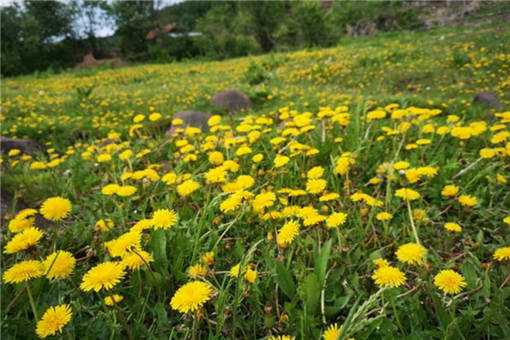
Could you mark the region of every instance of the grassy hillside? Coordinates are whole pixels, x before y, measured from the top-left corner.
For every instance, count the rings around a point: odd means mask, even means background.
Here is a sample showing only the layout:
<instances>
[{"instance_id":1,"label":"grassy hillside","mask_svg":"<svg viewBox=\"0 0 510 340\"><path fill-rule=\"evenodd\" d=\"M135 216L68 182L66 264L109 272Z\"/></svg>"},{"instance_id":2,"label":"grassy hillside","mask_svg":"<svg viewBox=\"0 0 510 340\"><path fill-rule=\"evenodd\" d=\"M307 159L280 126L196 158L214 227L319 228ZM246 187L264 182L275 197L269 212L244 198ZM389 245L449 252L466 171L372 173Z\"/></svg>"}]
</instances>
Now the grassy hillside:
<instances>
[{"instance_id":1,"label":"grassy hillside","mask_svg":"<svg viewBox=\"0 0 510 340\"><path fill-rule=\"evenodd\" d=\"M13 150L2 156L2 190L10 194L9 209L2 230L2 334L6 339L42 337L56 333L68 338L262 338L267 337L383 339L400 338L506 338L510 332L508 321L510 298L510 197L508 193L510 145L510 31L507 23L499 22L410 33L403 32L345 40L337 47L213 62L195 62L108 69L82 70L56 75L45 74L2 80L1 136L33 139L43 144L45 151L31 156ZM175 112L193 109L214 113L208 133L184 128L176 137L165 134ZM251 96L253 108L232 116L212 106L211 98L216 92L236 87ZM500 109L473 103L474 95L489 91L499 96ZM70 308L53 311L53 322L49 322L50 306L65 305ZM123 298L113 304L113 293Z\"/></svg>"}]
</instances>

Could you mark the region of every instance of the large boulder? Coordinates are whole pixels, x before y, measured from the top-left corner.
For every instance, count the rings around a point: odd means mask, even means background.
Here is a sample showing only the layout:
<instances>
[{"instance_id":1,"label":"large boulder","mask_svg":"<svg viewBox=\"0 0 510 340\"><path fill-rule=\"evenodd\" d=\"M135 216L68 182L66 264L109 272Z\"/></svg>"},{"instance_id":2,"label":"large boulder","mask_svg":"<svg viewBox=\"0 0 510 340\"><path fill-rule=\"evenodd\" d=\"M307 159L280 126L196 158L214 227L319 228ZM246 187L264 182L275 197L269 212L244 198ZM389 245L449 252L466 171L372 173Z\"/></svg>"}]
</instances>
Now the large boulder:
<instances>
[{"instance_id":1,"label":"large boulder","mask_svg":"<svg viewBox=\"0 0 510 340\"><path fill-rule=\"evenodd\" d=\"M183 112L178 112L173 115L173 119L179 119L183 120L183 124L179 126L172 126L167 130L167 134L171 135L175 133L177 128L190 126L200 128L204 132L209 131L208 121L211 116L211 114L203 112L197 111L181 111Z\"/></svg>"},{"instance_id":2,"label":"large boulder","mask_svg":"<svg viewBox=\"0 0 510 340\"><path fill-rule=\"evenodd\" d=\"M26 140L6 138L0 136L0 149L2 153L6 153L13 149L18 149L24 153L32 155L43 150L43 147L38 143L34 141L30 140Z\"/></svg>"},{"instance_id":3,"label":"large boulder","mask_svg":"<svg viewBox=\"0 0 510 340\"><path fill-rule=\"evenodd\" d=\"M227 111L232 114L238 112L242 110L249 109L252 105L250 98L242 92L238 90L228 90L217 93L212 99L213 104L218 107Z\"/></svg>"},{"instance_id":4,"label":"large boulder","mask_svg":"<svg viewBox=\"0 0 510 340\"><path fill-rule=\"evenodd\" d=\"M491 92L481 92L477 94L476 94L473 100L473 102L483 104L490 107L497 109L502 109L503 107L496 94Z\"/></svg>"}]
</instances>

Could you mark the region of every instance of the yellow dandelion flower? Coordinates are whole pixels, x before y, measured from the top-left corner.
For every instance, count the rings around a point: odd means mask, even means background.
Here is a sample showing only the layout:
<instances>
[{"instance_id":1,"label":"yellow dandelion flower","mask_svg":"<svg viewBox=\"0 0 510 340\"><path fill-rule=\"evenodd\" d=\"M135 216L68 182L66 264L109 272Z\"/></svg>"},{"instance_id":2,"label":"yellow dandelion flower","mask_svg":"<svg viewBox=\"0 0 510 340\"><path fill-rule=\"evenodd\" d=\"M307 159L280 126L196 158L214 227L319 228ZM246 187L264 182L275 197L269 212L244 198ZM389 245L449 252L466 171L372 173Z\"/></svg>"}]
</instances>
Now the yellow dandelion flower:
<instances>
[{"instance_id":1,"label":"yellow dandelion flower","mask_svg":"<svg viewBox=\"0 0 510 340\"><path fill-rule=\"evenodd\" d=\"M258 272L256 270L249 268L245 271L244 278L247 282L252 283L254 283L256 280L258 276Z\"/></svg>"},{"instance_id":2,"label":"yellow dandelion flower","mask_svg":"<svg viewBox=\"0 0 510 340\"><path fill-rule=\"evenodd\" d=\"M58 221L62 219L67 217L70 212L72 207L71 202L67 199L58 196L56 197L52 197L47 199L43 202L41 206L40 211L44 218L53 221Z\"/></svg>"},{"instance_id":3,"label":"yellow dandelion flower","mask_svg":"<svg viewBox=\"0 0 510 340\"><path fill-rule=\"evenodd\" d=\"M326 193L319 197L319 201L321 202L325 202L334 200L339 198L341 196L337 193Z\"/></svg>"},{"instance_id":4,"label":"yellow dandelion flower","mask_svg":"<svg viewBox=\"0 0 510 340\"><path fill-rule=\"evenodd\" d=\"M460 204L467 207L471 207L475 206L478 202L477 198L473 196L469 195L462 195L460 196L459 196L458 200Z\"/></svg>"},{"instance_id":5,"label":"yellow dandelion flower","mask_svg":"<svg viewBox=\"0 0 510 340\"><path fill-rule=\"evenodd\" d=\"M108 306L112 306L122 301L125 298L121 295L115 294L107 296L106 296L103 301Z\"/></svg>"},{"instance_id":6,"label":"yellow dandelion flower","mask_svg":"<svg viewBox=\"0 0 510 340\"><path fill-rule=\"evenodd\" d=\"M427 212L423 209L413 209L412 211L412 215L416 222L417 221L423 221L427 219Z\"/></svg>"},{"instance_id":7,"label":"yellow dandelion flower","mask_svg":"<svg viewBox=\"0 0 510 340\"><path fill-rule=\"evenodd\" d=\"M395 196L396 196L403 199L403 200L410 201L416 200L420 198L421 197L419 193L416 191L412 189L406 188L401 188L396 191Z\"/></svg>"},{"instance_id":8,"label":"yellow dandelion flower","mask_svg":"<svg viewBox=\"0 0 510 340\"><path fill-rule=\"evenodd\" d=\"M284 335L281 335L277 336L272 336L268 337L268 340L295 340L295 338L294 336Z\"/></svg>"},{"instance_id":9,"label":"yellow dandelion flower","mask_svg":"<svg viewBox=\"0 0 510 340\"><path fill-rule=\"evenodd\" d=\"M349 172L350 168L355 162L355 160L353 156L350 152L345 152L347 153L344 153L338 158L336 162L334 171L336 174L343 175L347 174Z\"/></svg>"},{"instance_id":10,"label":"yellow dandelion flower","mask_svg":"<svg viewBox=\"0 0 510 340\"><path fill-rule=\"evenodd\" d=\"M97 221L95 225L95 229L101 232L106 232L110 230L114 227L114 224L112 220L108 219L101 219Z\"/></svg>"},{"instance_id":11,"label":"yellow dandelion flower","mask_svg":"<svg viewBox=\"0 0 510 340\"><path fill-rule=\"evenodd\" d=\"M155 229L168 229L174 226L177 222L178 217L174 210L170 209L160 209L153 212L152 220L154 228Z\"/></svg>"},{"instance_id":12,"label":"yellow dandelion flower","mask_svg":"<svg viewBox=\"0 0 510 340\"><path fill-rule=\"evenodd\" d=\"M252 157L252 161L255 163L260 163L264 158L264 157L261 153L257 154Z\"/></svg>"},{"instance_id":13,"label":"yellow dandelion flower","mask_svg":"<svg viewBox=\"0 0 510 340\"><path fill-rule=\"evenodd\" d=\"M124 160L124 161L130 159L133 155L134 154L133 151L128 149L124 151L119 154L119 159Z\"/></svg>"},{"instance_id":14,"label":"yellow dandelion flower","mask_svg":"<svg viewBox=\"0 0 510 340\"><path fill-rule=\"evenodd\" d=\"M452 232L459 233L462 231L462 227L457 223L453 222L448 222L444 224L444 228L448 231Z\"/></svg>"},{"instance_id":15,"label":"yellow dandelion flower","mask_svg":"<svg viewBox=\"0 0 510 340\"><path fill-rule=\"evenodd\" d=\"M373 177L367 182L372 185L376 185L382 183L383 180L381 178L377 177Z\"/></svg>"},{"instance_id":16,"label":"yellow dandelion flower","mask_svg":"<svg viewBox=\"0 0 510 340\"><path fill-rule=\"evenodd\" d=\"M322 179L317 179L309 178L306 184L306 191L311 194L318 194L323 192L326 188L327 183L326 180Z\"/></svg>"},{"instance_id":17,"label":"yellow dandelion flower","mask_svg":"<svg viewBox=\"0 0 510 340\"><path fill-rule=\"evenodd\" d=\"M377 269L372 276L372 278L379 287L398 287L404 284L406 280L405 274L395 267L389 266L382 266Z\"/></svg>"},{"instance_id":18,"label":"yellow dandelion flower","mask_svg":"<svg viewBox=\"0 0 510 340\"><path fill-rule=\"evenodd\" d=\"M167 173L161 177L161 181L162 181L167 185L171 185L175 183L176 183L177 179L177 174L176 174L173 172L169 172Z\"/></svg>"},{"instance_id":19,"label":"yellow dandelion flower","mask_svg":"<svg viewBox=\"0 0 510 340\"><path fill-rule=\"evenodd\" d=\"M398 260L404 263L411 264L411 265L415 264L420 265L424 264L425 259L427 252L426 248L419 244L415 243L408 243L399 247L395 254L396 254Z\"/></svg>"},{"instance_id":20,"label":"yellow dandelion flower","mask_svg":"<svg viewBox=\"0 0 510 340\"><path fill-rule=\"evenodd\" d=\"M229 197L224 200L220 205L220 210L224 213L228 213L235 210L236 209L241 205L243 196L236 193L229 195Z\"/></svg>"},{"instance_id":21,"label":"yellow dandelion flower","mask_svg":"<svg viewBox=\"0 0 510 340\"><path fill-rule=\"evenodd\" d=\"M206 276L208 271L208 269L205 265L201 264L197 264L190 266L187 270L187 272L188 276L194 279L202 278Z\"/></svg>"},{"instance_id":22,"label":"yellow dandelion flower","mask_svg":"<svg viewBox=\"0 0 510 340\"><path fill-rule=\"evenodd\" d=\"M336 323L331 325L324 331L323 335L323 339L326 340L336 340L340 337L341 333L341 327L338 327L338 325Z\"/></svg>"},{"instance_id":23,"label":"yellow dandelion flower","mask_svg":"<svg viewBox=\"0 0 510 340\"><path fill-rule=\"evenodd\" d=\"M177 190L178 194L182 197L187 197L200 188L200 184L192 179L189 179L177 186Z\"/></svg>"},{"instance_id":24,"label":"yellow dandelion flower","mask_svg":"<svg viewBox=\"0 0 510 340\"><path fill-rule=\"evenodd\" d=\"M80 285L80 289L86 292L93 290L98 292L102 289L108 290L112 288L119 283L125 274L124 267L121 263L117 262L105 262L97 265L89 270L83 277L82 281Z\"/></svg>"},{"instance_id":25,"label":"yellow dandelion flower","mask_svg":"<svg viewBox=\"0 0 510 340\"><path fill-rule=\"evenodd\" d=\"M214 126L220 124L221 122L222 117L219 115L214 115L209 118L207 123L208 123L209 126Z\"/></svg>"},{"instance_id":26,"label":"yellow dandelion flower","mask_svg":"<svg viewBox=\"0 0 510 340\"><path fill-rule=\"evenodd\" d=\"M314 167L307 172L307 178L310 179L318 179L322 177L324 172L324 168L320 166L315 166L317 167Z\"/></svg>"},{"instance_id":27,"label":"yellow dandelion flower","mask_svg":"<svg viewBox=\"0 0 510 340\"><path fill-rule=\"evenodd\" d=\"M277 168L283 167L285 165L290 161L289 157L282 155L277 155L274 160L274 167Z\"/></svg>"},{"instance_id":28,"label":"yellow dandelion flower","mask_svg":"<svg viewBox=\"0 0 510 340\"><path fill-rule=\"evenodd\" d=\"M240 157L251 153L252 151L252 149L250 147L246 146L241 146L236 152L236 156Z\"/></svg>"},{"instance_id":29,"label":"yellow dandelion flower","mask_svg":"<svg viewBox=\"0 0 510 340\"><path fill-rule=\"evenodd\" d=\"M276 238L277 244L281 247L285 247L289 245L295 238L299 233L299 226L298 222L294 221L290 221L286 223L285 223L283 227L279 230Z\"/></svg>"},{"instance_id":30,"label":"yellow dandelion flower","mask_svg":"<svg viewBox=\"0 0 510 340\"><path fill-rule=\"evenodd\" d=\"M229 276L238 278L240 271L240 265L239 263L235 265L229 270Z\"/></svg>"},{"instance_id":31,"label":"yellow dandelion flower","mask_svg":"<svg viewBox=\"0 0 510 340\"><path fill-rule=\"evenodd\" d=\"M121 187L117 184L107 184L101 189L101 193L104 195L110 196L116 194L120 188Z\"/></svg>"},{"instance_id":32,"label":"yellow dandelion flower","mask_svg":"<svg viewBox=\"0 0 510 340\"><path fill-rule=\"evenodd\" d=\"M377 268L385 267L390 266L389 262L385 259L381 258L376 258L378 259L373 260L373 262Z\"/></svg>"},{"instance_id":33,"label":"yellow dandelion flower","mask_svg":"<svg viewBox=\"0 0 510 340\"><path fill-rule=\"evenodd\" d=\"M21 150L17 149L11 149L10 151L9 149L8 156L13 157L19 155L21 152Z\"/></svg>"},{"instance_id":34,"label":"yellow dandelion flower","mask_svg":"<svg viewBox=\"0 0 510 340\"><path fill-rule=\"evenodd\" d=\"M121 235L115 239L105 242L104 244L107 249L109 253L113 257L122 257L130 253L132 249L141 249L141 232L135 229L125 233Z\"/></svg>"},{"instance_id":35,"label":"yellow dandelion flower","mask_svg":"<svg viewBox=\"0 0 510 340\"><path fill-rule=\"evenodd\" d=\"M48 308L42 317L37 323L36 329L36 333L40 338L44 338L51 335L54 335L61 332L65 325L67 325L71 320L72 316L72 312L70 306L66 304L62 304Z\"/></svg>"},{"instance_id":36,"label":"yellow dandelion flower","mask_svg":"<svg viewBox=\"0 0 510 340\"><path fill-rule=\"evenodd\" d=\"M276 195L272 192L267 192L256 195L253 201L252 202L252 206L255 212L262 212L264 208L271 207L274 203L276 199Z\"/></svg>"},{"instance_id":37,"label":"yellow dandelion flower","mask_svg":"<svg viewBox=\"0 0 510 340\"><path fill-rule=\"evenodd\" d=\"M6 245L4 249L4 254L11 254L19 252L27 249L37 244L43 236L43 232L38 229L34 227L30 227L15 235Z\"/></svg>"},{"instance_id":38,"label":"yellow dandelion flower","mask_svg":"<svg viewBox=\"0 0 510 340\"><path fill-rule=\"evenodd\" d=\"M393 217L394 216L390 213L386 212L381 212L376 215L376 219L380 221L388 221L392 219Z\"/></svg>"},{"instance_id":39,"label":"yellow dandelion flower","mask_svg":"<svg viewBox=\"0 0 510 340\"><path fill-rule=\"evenodd\" d=\"M347 214L342 212L335 212L327 217L326 222L326 226L329 228L335 228L345 223L347 216Z\"/></svg>"},{"instance_id":40,"label":"yellow dandelion flower","mask_svg":"<svg viewBox=\"0 0 510 340\"><path fill-rule=\"evenodd\" d=\"M494 157L495 155L496 157L496 150L491 148L484 148L479 151L479 154L481 158L489 159Z\"/></svg>"},{"instance_id":41,"label":"yellow dandelion flower","mask_svg":"<svg viewBox=\"0 0 510 340\"><path fill-rule=\"evenodd\" d=\"M200 281L192 281L179 288L175 293L170 302L171 309L177 310L182 313L194 312L202 307L205 303L211 299L214 291L211 285L208 283Z\"/></svg>"},{"instance_id":42,"label":"yellow dandelion flower","mask_svg":"<svg viewBox=\"0 0 510 340\"><path fill-rule=\"evenodd\" d=\"M508 216L506 216L503 220L503 222L510 226L510 215Z\"/></svg>"},{"instance_id":43,"label":"yellow dandelion flower","mask_svg":"<svg viewBox=\"0 0 510 340\"><path fill-rule=\"evenodd\" d=\"M493 255L493 258L498 261L502 262L503 261L510 260L510 246L506 246L506 247L497 248Z\"/></svg>"},{"instance_id":44,"label":"yellow dandelion flower","mask_svg":"<svg viewBox=\"0 0 510 340\"><path fill-rule=\"evenodd\" d=\"M109 154L103 153L105 154L99 154L96 159L98 161L96 162L102 163L111 161L112 158L110 154Z\"/></svg>"},{"instance_id":45,"label":"yellow dandelion flower","mask_svg":"<svg viewBox=\"0 0 510 340\"><path fill-rule=\"evenodd\" d=\"M34 226L35 219L34 215L37 213L37 209L22 209L15 217L15 218L9 221L8 228L12 233L18 233L26 229Z\"/></svg>"},{"instance_id":46,"label":"yellow dandelion flower","mask_svg":"<svg viewBox=\"0 0 510 340\"><path fill-rule=\"evenodd\" d=\"M46 276L49 280L67 278L73 271L75 267L76 260L70 252L60 250L53 253L46 257L46 259L42 262Z\"/></svg>"},{"instance_id":47,"label":"yellow dandelion flower","mask_svg":"<svg viewBox=\"0 0 510 340\"><path fill-rule=\"evenodd\" d=\"M156 113L153 113L149 115L149 119L151 122L155 122L160 120L162 117L163 116L159 113L155 112Z\"/></svg>"},{"instance_id":48,"label":"yellow dandelion flower","mask_svg":"<svg viewBox=\"0 0 510 340\"><path fill-rule=\"evenodd\" d=\"M456 294L460 292L463 288L467 286L465 282L464 277L455 271L450 269L448 270L443 270L438 273L434 278L434 285L445 293L450 294Z\"/></svg>"},{"instance_id":49,"label":"yellow dandelion flower","mask_svg":"<svg viewBox=\"0 0 510 340\"><path fill-rule=\"evenodd\" d=\"M3 273L3 279L5 283L18 283L30 280L34 278L40 277L44 275L44 267L40 261L32 260L25 260L17 263Z\"/></svg>"},{"instance_id":50,"label":"yellow dandelion flower","mask_svg":"<svg viewBox=\"0 0 510 340\"><path fill-rule=\"evenodd\" d=\"M211 252L207 252L201 256L201 261L206 264L211 265L215 264L214 263L214 259L215 255L214 252L210 251Z\"/></svg>"},{"instance_id":51,"label":"yellow dandelion flower","mask_svg":"<svg viewBox=\"0 0 510 340\"><path fill-rule=\"evenodd\" d=\"M447 185L445 186L444 186L441 192L441 195L444 197L452 197L456 196L459 191L460 190L458 186L452 185Z\"/></svg>"},{"instance_id":52,"label":"yellow dandelion flower","mask_svg":"<svg viewBox=\"0 0 510 340\"><path fill-rule=\"evenodd\" d=\"M153 261L153 258L151 254L143 250L139 249L140 250L134 250L133 252L125 254L122 258L122 262L121 260L122 265L123 265L131 270L137 270L141 267Z\"/></svg>"},{"instance_id":53,"label":"yellow dandelion flower","mask_svg":"<svg viewBox=\"0 0 510 340\"><path fill-rule=\"evenodd\" d=\"M399 161L393 164L393 168L396 170L405 170L405 169L409 168L410 164L409 162L405 161Z\"/></svg>"},{"instance_id":54,"label":"yellow dandelion flower","mask_svg":"<svg viewBox=\"0 0 510 340\"><path fill-rule=\"evenodd\" d=\"M222 183L226 181L227 179L227 170L221 166L218 166L207 171L205 174L206 183L211 184L218 183Z\"/></svg>"},{"instance_id":55,"label":"yellow dandelion flower","mask_svg":"<svg viewBox=\"0 0 510 340\"><path fill-rule=\"evenodd\" d=\"M119 196L123 197L127 197L132 196L135 192L136 194L137 189L135 186L127 185L125 186L120 186L117 191L116 194Z\"/></svg>"}]
</instances>

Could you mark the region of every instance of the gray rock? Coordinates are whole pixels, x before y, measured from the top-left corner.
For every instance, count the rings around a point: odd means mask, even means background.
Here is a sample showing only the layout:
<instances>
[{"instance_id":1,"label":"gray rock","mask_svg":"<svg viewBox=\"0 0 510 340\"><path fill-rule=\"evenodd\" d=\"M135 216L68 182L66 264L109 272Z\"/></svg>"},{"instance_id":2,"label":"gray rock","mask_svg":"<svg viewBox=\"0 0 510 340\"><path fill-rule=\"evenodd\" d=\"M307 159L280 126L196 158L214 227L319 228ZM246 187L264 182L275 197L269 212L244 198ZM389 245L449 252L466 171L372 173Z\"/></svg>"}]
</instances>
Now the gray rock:
<instances>
[{"instance_id":1,"label":"gray rock","mask_svg":"<svg viewBox=\"0 0 510 340\"><path fill-rule=\"evenodd\" d=\"M23 153L32 155L43 150L43 147L38 143L34 141L30 140L12 139L10 138L0 137L0 148L2 153L6 153L13 149L20 149Z\"/></svg>"},{"instance_id":2,"label":"gray rock","mask_svg":"<svg viewBox=\"0 0 510 340\"><path fill-rule=\"evenodd\" d=\"M236 113L242 110L249 109L252 105L250 98L239 90L227 90L216 94L212 99L213 104L218 107L227 110L230 114Z\"/></svg>"},{"instance_id":3,"label":"gray rock","mask_svg":"<svg viewBox=\"0 0 510 340\"><path fill-rule=\"evenodd\" d=\"M498 109L502 109L503 107L496 94L491 92L481 92L474 96L473 102L483 104L490 107Z\"/></svg>"},{"instance_id":4,"label":"gray rock","mask_svg":"<svg viewBox=\"0 0 510 340\"><path fill-rule=\"evenodd\" d=\"M203 112L195 111L181 111L183 112L178 112L173 115L173 119L179 118L183 120L184 124L180 126L172 126L167 130L167 134L171 135L175 133L176 128L180 127L191 126L199 128L204 132L209 131L208 121L211 116L211 114Z\"/></svg>"}]
</instances>

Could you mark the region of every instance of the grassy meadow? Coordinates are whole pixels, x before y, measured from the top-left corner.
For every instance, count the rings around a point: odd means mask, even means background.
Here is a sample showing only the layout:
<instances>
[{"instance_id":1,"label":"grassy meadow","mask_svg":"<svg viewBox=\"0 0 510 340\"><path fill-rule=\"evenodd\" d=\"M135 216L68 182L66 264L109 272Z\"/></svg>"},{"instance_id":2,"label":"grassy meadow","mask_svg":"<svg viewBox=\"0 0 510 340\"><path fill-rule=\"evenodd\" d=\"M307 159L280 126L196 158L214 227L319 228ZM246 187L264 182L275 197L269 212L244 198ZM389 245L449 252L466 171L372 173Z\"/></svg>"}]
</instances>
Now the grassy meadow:
<instances>
[{"instance_id":1,"label":"grassy meadow","mask_svg":"<svg viewBox=\"0 0 510 340\"><path fill-rule=\"evenodd\" d=\"M381 34L374 37L346 38L336 47L217 61L199 61L71 71L58 74L45 73L2 80L1 136L32 139L44 145L44 151L30 156L14 150L2 155L2 189L12 195L2 228L1 332L4 339L58 338L73 339L255 339L502 339L510 337L510 29L501 23L476 23L465 27ZM231 116L211 105L213 94L234 87L251 97L253 108ZM175 136L166 134L175 112L194 109L212 113L208 132L182 127ZM500 98L500 110L472 102L479 92L493 92Z\"/></svg>"}]
</instances>

